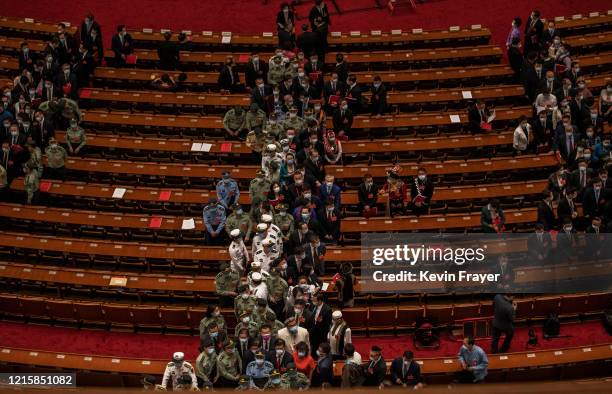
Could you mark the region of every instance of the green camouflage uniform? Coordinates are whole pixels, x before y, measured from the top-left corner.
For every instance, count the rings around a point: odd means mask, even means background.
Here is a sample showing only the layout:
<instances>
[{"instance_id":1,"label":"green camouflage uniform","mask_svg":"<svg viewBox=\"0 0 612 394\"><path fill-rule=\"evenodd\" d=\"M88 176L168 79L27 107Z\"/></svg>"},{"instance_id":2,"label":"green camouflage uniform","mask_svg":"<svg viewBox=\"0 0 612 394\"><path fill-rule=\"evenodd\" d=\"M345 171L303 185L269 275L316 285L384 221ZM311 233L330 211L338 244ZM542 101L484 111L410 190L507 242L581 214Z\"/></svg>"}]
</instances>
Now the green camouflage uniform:
<instances>
[{"instance_id":1,"label":"green camouflage uniform","mask_svg":"<svg viewBox=\"0 0 612 394\"><path fill-rule=\"evenodd\" d=\"M293 129L296 131L296 135L306 127L306 123L304 119L298 116L294 118L288 117L284 120L282 124L285 131L289 129Z\"/></svg>"},{"instance_id":2,"label":"green camouflage uniform","mask_svg":"<svg viewBox=\"0 0 612 394\"><path fill-rule=\"evenodd\" d=\"M225 271L220 272L216 275L215 280L215 288L216 294L223 296L233 296L232 292L235 293L240 280L239 274L235 272L230 270L229 272Z\"/></svg>"},{"instance_id":3,"label":"green camouflage uniform","mask_svg":"<svg viewBox=\"0 0 612 394\"><path fill-rule=\"evenodd\" d=\"M238 382L239 376L241 372L241 361L239 356L235 350L232 354L228 353L224 350L217 358L217 375L231 381Z\"/></svg>"},{"instance_id":4,"label":"green camouflage uniform","mask_svg":"<svg viewBox=\"0 0 612 394\"><path fill-rule=\"evenodd\" d=\"M249 110L246 115L246 126L247 130L252 131L255 127L259 127L263 130L266 120L266 113L262 109L258 109L256 113L254 113Z\"/></svg>"},{"instance_id":5,"label":"green camouflage uniform","mask_svg":"<svg viewBox=\"0 0 612 394\"><path fill-rule=\"evenodd\" d=\"M234 229L239 229L243 235L244 239L250 239L253 227L253 223L251 217L248 213L244 212L242 214L238 214L234 212L230 214L226 221L225 229L228 235Z\"/></svg>"},{"instance_id":6,"label":"green camouflage uniform","mask_svg":"<svg viewBox=\"0 0 612 394\"><path fill-rule=\"evenodd\" d=\"M203 380L205 384L212 384L211 374L216 364L217 360L217 354L213 353L209 355L205 350L196 358L195 368L195 372L196 376Z\"/></svg>"},{"instance_id":7,"label":"green camouflage uniform","mask_svg":"<svg viewBox=\"0 0 612 394\"><path fill-rule=\"evenodd\" d=\"M245 299L242 298L242 295L238 295L235 299L234 304L234 311L237 317L241 316L246 310L251 310L251 311L255 310L257 304L257 300L254 296L250 295Z\"/></svg>"},{"instance_id":8,"label":"green camouflage uniform","mask_svg":"<svg viewBox=\"0 0 612 394\"><path fill-rule=\"evenodd\" d=\"M81 149L85 146L86 142L86 137L84 129L78 126L76 127L69 127L66 132L66 143L68 147L74 150Z\"/></svg>"},{"instance_id":9,"label":"green camouflage uniform","mask_svg":"<svg viewBox=\"0 0 612 394\"><path fill-rule=\"evenodd\" d=\"M251 199L251 207L258 204L263 201L265 201L271 185L270 181L266 179L264 174L263 178L258 177L250 181L249 192Z\"/></svg>"},{"instance_id":10,"label":"green camouflage uniform","mask_svg":"<svg viewBox=\"0 0 612 394\"><path fill-rule=\"evenodd\" d=\"M224 128L229 129L233 131L238 131L246 128L246 111L242 110L240 117L235 113L235 109L233 108L226 112L223 121Z\"/></svg>"},{"instance_id":11,"label":"green camouflage uniform","mask_svg":"<svg viewBox=\"0 0 612 394\"><path fill-rule=\"evenodd\" d=\"M37 191L38 193L39 187L39 174L36 169L32 169L31 172L24 177L24 187L27 194L27 204L31 204L34 196Z\"/></svg>"},{"instance_id":12,"label":"green camouflage uniform","mask_svg":"<svg viewBox=\"0 0 612 394\"><path fill-rule=\"evenodd\" d=\"M298 390L302 389L303 390L308 389L310 383L308 377L304 374L295 370L294 372L288 372L284 373L281 377L281 381L280 385L282 389L289 390Z\"/></svg>"},{"instance_id":13,"label":"green camouflage uniform","mask_svg":"<svg viewBox=\"0 0 612 394\"><path fill-rule=\"evenodd\" d=\"M46 149L47 160L47 164L49 168L56 169L63 168L65 164L65 160L67 155L65 149L59 145L55 146L49 145Z\"/></svg>"}]
</instances>

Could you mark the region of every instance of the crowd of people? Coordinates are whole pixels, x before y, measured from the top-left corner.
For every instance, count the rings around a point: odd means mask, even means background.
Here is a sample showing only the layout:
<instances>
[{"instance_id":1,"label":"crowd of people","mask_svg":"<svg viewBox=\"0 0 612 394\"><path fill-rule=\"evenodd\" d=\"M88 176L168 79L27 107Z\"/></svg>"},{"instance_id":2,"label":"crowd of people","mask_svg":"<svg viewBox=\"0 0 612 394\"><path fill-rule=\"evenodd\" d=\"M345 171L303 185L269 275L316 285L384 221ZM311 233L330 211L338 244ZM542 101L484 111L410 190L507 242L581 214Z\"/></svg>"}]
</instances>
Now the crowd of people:
<instances>
[{"instance_id":1,"label":"crowd of people","mask_svg":"<svg viewBox=\"0 0 612 394\"><path fill-rule=\"evenodd\" d=\"M351 264L344 264L334 273L325 265L326 245L339 243L342 212L342 189L325 170L327 165L343 163L342 142L351 138L354 115L381 116L388 112L387 89L379 75L366 90L341 53L330 63L326 58L330 14L323 0L317 0L298 35L291 6L283 3L276 19L280 47L267 62L256 53L250 55L243 82L231 55L219 71L219 90L226 93L247 92L252 98L249 108L231 107L222 120L229 140L244 140L262 164L248 190L251 203L248 211L241 206L239 185L227 171L216 187L216 197L209 200L203 211L205 240L208 245L229 245L230 263L221 267L214 281L220 304L209 306L200 326L200 353L193 367L181 352L175 353L158 388L230 387L303 389L332 385L334 360L344 360L341 387L398 385L417 388L423 385L419 365L409 349L391 363L390 382L381 348L373 345L366 362L354 348L350 326L343 320L342 309L354 305L356 278ZM588 89L579 61L571 59L571 50L551 21L545 30L538 11L532 12L522 33L520 17L513 21L507 44L509 60L534 107L533 116L519 119L512 143L518 154L556 151L561 164L551 178L538 209L537 235L549 230L601 232L611 229L611 182L607 182L612 146L603 126L611 121L612 86L609 82L597 97ZM79 126L78 88L90 86L93 69L104 61L102 31L92 15L86 16L76 37L72 37L62 23L42 53L34 53L24 41L19 54L20 73L12 88L4 88L0 110L2 150L0 154L0 188L6 190L13 179L23 175L28 203L37 203L40 178L64 179L67 155L82 155L87 148L85 131ZM435 183L421 167L405 181L400 166L389 168L385 182L378 182L367 172L358 188L359 213L362 217L428 214ZM460 348L461 382L479 382L485 378L488 364L486 353L469 337ZM176 43L168 32L158 50L162 70L180 70L180 52L189 48L189 39L182 33ZM112 38L113 67L133 65L133 40L122 24ZM489 132L496 112L479 100L469 110L469 132ZM493 200L481 209L483 232L504 232L505 220L499 201ZM495 301L503 305L506 321L495 328L495 349L501 333L507 334L501 351L507 351L512 335L512 310L506 298ZM186 79L185 73L176 81L167 72L152 82L155 88L171 90ZM220 310L231 306L238 324L231 333ZM54 137L56 129L66 130L66 142L62 147ZM327 293L337 291L338 305L327 305ZM322 283L321 276L335 273L331 283ZM154 377L144 378L145 386L155 386ZM326 129L327 117L331 117L333 126ZM583 203L581 214L574 204Z\"/></svg>"}]
</instances>

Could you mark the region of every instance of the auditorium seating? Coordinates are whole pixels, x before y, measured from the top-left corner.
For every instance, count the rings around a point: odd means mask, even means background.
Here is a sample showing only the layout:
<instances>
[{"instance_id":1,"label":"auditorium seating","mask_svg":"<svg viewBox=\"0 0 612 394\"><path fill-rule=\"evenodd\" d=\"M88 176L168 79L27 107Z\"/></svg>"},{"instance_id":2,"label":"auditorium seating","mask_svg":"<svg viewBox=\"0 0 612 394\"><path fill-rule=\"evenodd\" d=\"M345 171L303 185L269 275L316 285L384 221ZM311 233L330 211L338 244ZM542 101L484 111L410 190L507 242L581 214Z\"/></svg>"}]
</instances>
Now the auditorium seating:
<instances>
[{"instance_id":1,"label":"auditorium seating","mask_svg":"<svg viewBox=\"0 0 612 394\"><path fill-rule=\"evenodd\" d=\"M154 69L158 54L152 49L162 37L161 33L131 31L137 46L138 68L99 67L95 72L94 87L79 91L88 138L86 156L67 159L67 181L44 181L43 206L0 203L1 230L0 235L0 317L38 323L139 331L196 333L207 302L216 302L213 279L220 261L229 260L226 247L202 247L201 205L214 194L214 184L227 169L241 187L241 204L250 205L247 189L259 163L249 157L251 152L242 142L224 141L221 114L233 105L249 105L248 96L210 93L217 80L217 68L231 53L240 67L248 60L249 52L260 49L264 61L277 44L276 35L232 35L231 44L221 44L220 33L194 32L191 39L196 51L180 54L188 69L185 93L152 92L148 84L165 71ZM490 29L475 26L456 30L330 35L329 43L333 50L345 53L361 84L370 83L376 74L392 89L388 98L395 114L376 119L364 115L354 118L355 137L344 143L345 165L326 168L343 187L342 245L328 248L326 262L332 270L348 260L358 266L362 256L357 245L360 231L477 231L480 227L480 210L489 198L501 198L509 231L531 231L537 215L534 206L558 162L552 154L513 156L512 132L520 115L532 115L521 86L511 83L512 69L500 62L503 50L489 43ZM452 327L474 319L490 319L493 313L489 295L359 294L355 306L342 311L353 332L370 336L411 332L423 318L440 327ZM79 385L136 386L142 373L160 374L167 361L117 358L4 348L0 352L0 370L5 371L76 369ZM423 165L437 184L429 216L358 218L356 188L366 171L381 179L392 162L399 161L407 177ZM519 353L490 357L491 380L516 381L605 373L612 357L612 344L587 347ZM590 88L600 88L610 81L612 14L557 20L557 26L575 50ZM612 304L610 293L586 293L582 294L525 296L518 299L517 321L541 321L553 311L564 318L598 316ZM14 76L19 67L14 55L25 37L34 51L41 50L57 25L0 17L0 60L0 75ZM484 135L459 135L467 131L465 89L474 97L497 105L494 133ZM459 367L455 357L418 360L430 382L446 382ZM520 281L547 281L551 274L541 267L520 267ZM196 231L181 231L182 218L196 217ZM113 276L128 277L128 284L122 288L108 285ZM211 143L209 152L192 152L194 141ZM116 186L128 189L122 199L111 198ZM23 192L23 178L16 179L10 189ZM558 275L572 276L571 267L559 267ZM236 323L232 312L223 310L230 327ZM513 253L525 253L525 244L513 245ZM343 363L335 363L335 373L338 377ZM56 136L63 142L66 134L60 130ZM449 115L460 117L460 123L452 122ZM159 227L151 220L161 218ZM2 78L0 86L11 81Z\"/></svg>"}]
</instances>

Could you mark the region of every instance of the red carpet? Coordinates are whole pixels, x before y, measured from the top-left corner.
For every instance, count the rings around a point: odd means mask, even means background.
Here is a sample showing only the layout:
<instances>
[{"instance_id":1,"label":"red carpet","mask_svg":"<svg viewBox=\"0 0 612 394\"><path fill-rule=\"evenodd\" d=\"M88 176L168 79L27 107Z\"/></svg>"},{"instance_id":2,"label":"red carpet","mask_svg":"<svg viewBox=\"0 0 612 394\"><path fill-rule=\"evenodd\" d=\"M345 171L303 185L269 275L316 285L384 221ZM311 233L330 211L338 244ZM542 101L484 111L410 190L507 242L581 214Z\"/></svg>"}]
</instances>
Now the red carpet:
<instances>
[{"instance_id":1,"label":"red carpet","mask_svg":"<svg viewBox=\"0 0 612 394\"><path fill-rule=\"evenodd\" d=\"M197 337L139 333L139 334L103 331L99 330L83 330L6 322L0 322L0 346L84 354L157 359L167 359L174 351L183 351L189 359L196 359L199 341ZM545 349L584 346L611 342L612 338L606 334L600 321L587 323L562 325L561 335L572 335L568 338L562 338L546 341L541 338L541 329L537 330L540 342L538 349ZM397 357L405 350L409 349L413 350L412 337L408 335L397 337L355 338L354 343L358 351L366 358L369 353L369 347L375 344L382 348L385 358ZM440 349L435 351L415 351L416 356L423 358L448 356L453 357L458 350L460 343L443 337ZM524 351L527 340L527 330L523 328L517 330L511 346L511 352ZM491 348L489 341L481 341L480 345L487 351Z\"/></svg>"},{"instance_id":2,"label":"red carpet","mask_svg":"<svg viewBox=\"0 0 612 394\"><path fill-rule=\"evenodd\" d=\"M178 1L158 0L106 1L92 0L69 1L65 0L33 0L29 1L5 1L0 12L3 16L30 17L45 21L68 21L74 24L80 23L87 12L91 11L102 26L105 42L110 42L110 38L117 24L125 24L130 28L140 29L146 27L157 29L164 28L193 30L232 31L236 33L260 33L264 31L275 31L275 16L281 0L270 0L266 6L261 0L225 0L209 1L187 0ZM492 29L494 43L504 44L513 17L520 16L525 21L532 7L539 8L543 16L549 18L562 15L567 17L577 13L587 14L591 11L606 12L611 2L603 0L555 0L536 2L529 0L490 0L486 1L466 0L427 0L425 4L419 4L414 12L408 7L398 7L392 16L386 9L351 13L342 16L332 15L332 31L360 31L422 28L426 29L443 28L453 25L481 24ZM369 7L375 4L374 0L336 0L340 7L347 10ZM312 1L304 0L309 4L298 7L298 14L306 18ZM334 7L328 4L332 13ZM300 26L304 19L296 23Z\"/></svg>"}]
</instances>

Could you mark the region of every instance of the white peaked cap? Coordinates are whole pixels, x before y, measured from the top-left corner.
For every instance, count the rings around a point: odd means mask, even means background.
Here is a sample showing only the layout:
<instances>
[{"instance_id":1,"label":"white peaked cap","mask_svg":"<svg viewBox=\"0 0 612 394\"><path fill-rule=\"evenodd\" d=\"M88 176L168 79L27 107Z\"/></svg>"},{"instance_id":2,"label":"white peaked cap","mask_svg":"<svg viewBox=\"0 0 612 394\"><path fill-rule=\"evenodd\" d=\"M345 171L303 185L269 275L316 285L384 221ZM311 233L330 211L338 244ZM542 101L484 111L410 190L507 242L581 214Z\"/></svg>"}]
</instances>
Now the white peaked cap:
<instances>
[{"instance_id":1,"label":"white peaked cap","mask_svg":"<svg viewBox=\"0 0 612 394\"><path fill-rule=\"evenodd\" d=\"M263 223L259 223L257 226L257 230L260 231L264 231L268 228L267 224Z\"/></svg>"},{"instance_id":2,"label":"white peaked cap","mask_svg":"<svg viewBox=\"0 0 612 394\"><path fill-rule=\"evenodd\" d=\"M263 240L263 244L269 246L274 245L275 243L275 241L271 238L267 238Z\"/></svg>"},{"instance_id":3,"label":"white peaked cap","mask_svg":"<svg viewBox=\"0 0 612 394\"><path fill-rule=\"evenodd\" d=\"M256 260L251 263L251 267L253 268L257 268L261 267L261 263L260 262Z\"/></svg>"},{"instance_id":4,"label":"white peaked cap","mask_svg":"<svg viewBox=\"0 0 612 394\"><path fill-rule=\"evenodd\" d=\"M184 353L182 352L175 352L173 355L173 360L177 361L181 361L184 360Z\"/></svg>"},{"instance_id":5,"label":"white peaked cap","mask_svg":"<svg viewBox=\"0 0 612 394\"><path fill-rule=\"evenodd\" d=\"M277 147L275 144L270 144L268 145L267 146L267 150L272 151L276 151Z\"/></svg>"},{"instance_id":6,"label":"white peaked cap","mask_svg":"<svg viewBox=\"0 0 612 394\"><path fill-rule=\"evenodd\" d=\"M258 272L254 272L251 277L253 281L261 281L262 279L262 274Z\"/></svg>"},{"instance_id":7,"label":"white peaked cap","mask_svg":"<svg viewBox=\"0 0 612 394\"><path fill-rule=\"evenodd\" d=\"M332 317L337 319L342 318L342 312L337 310L333 312Z\"/></svg>"},{"instance_id":8,"label":"white peaked cap","mask_svg":"<svg viewBox=\"0 0 612 394\"><path fill-rule=\"evenodd\" d=\"M231 229L230 236L234 237L238 237L240 234L240 230L238 229L233 229L232 231Z\"/></svg>"},{"instance_id":9,"label":"white peaked cap","mask_svg":"<svg viewBox=\"0 0 612 394\"><path fill-rule=\"evenodd\" d=\"M262 214L262 221L266 223L272 222L273 218L272 216L268 214L264 214L263 216Z\"/></svg>"}]
</instances>

